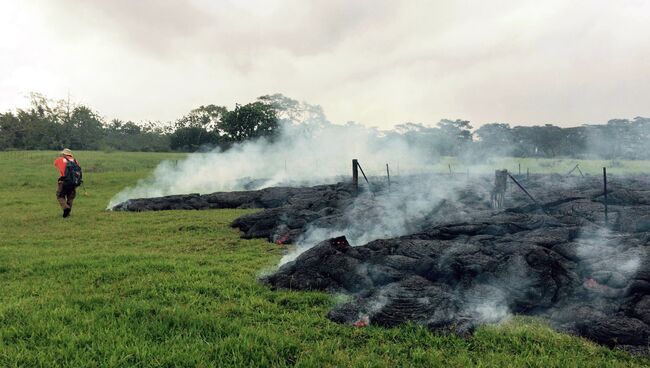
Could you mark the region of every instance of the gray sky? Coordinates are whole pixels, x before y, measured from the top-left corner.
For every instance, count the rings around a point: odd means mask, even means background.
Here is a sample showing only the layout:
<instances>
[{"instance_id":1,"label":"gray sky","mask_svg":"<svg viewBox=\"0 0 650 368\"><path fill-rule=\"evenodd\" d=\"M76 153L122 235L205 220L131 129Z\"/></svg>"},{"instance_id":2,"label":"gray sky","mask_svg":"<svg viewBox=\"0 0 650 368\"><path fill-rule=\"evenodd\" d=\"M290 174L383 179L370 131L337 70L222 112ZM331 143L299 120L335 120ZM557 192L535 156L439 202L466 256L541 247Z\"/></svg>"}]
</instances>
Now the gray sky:
<instances>
[{"instance_id":1,"label":"gray sky","mask_svg":"<svg viewBox=\"0 0 650 368\"><path fill-rule=\"evenodd\" d=\"M601 123L616 117L650 116L650 1L642 0L512 0L441 1L337 0L172 0L8 0L0 2L0 112L25 103L25 95L33 90L54 98L71 97L89 105L109 118L168 121L202 104L214 103L233 107L235 102L248 103L260 95L279 92L296 99L322 105L331 121L341 123L351 120L384 128L406 121L430 123L443 118L465 118L477 125L496 121L523 124L550 123L572 125L587 122Z\"/></svg>"}]
</instances>

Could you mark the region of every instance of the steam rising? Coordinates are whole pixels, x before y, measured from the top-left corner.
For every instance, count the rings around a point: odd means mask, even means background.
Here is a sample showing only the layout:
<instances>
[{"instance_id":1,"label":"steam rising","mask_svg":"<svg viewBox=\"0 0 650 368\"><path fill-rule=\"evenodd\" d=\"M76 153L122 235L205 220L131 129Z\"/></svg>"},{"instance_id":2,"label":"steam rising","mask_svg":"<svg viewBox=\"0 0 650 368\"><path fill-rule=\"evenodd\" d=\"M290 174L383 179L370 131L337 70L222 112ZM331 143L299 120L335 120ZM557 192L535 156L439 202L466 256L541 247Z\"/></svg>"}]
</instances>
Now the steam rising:
<instances>
[{"instance_id":1,"label":"steam rising","mask_svg":"<svg viewBox=\"0 0 650 368\"><path fill-rule=\"evenodd\" d=\"M208 153L191 154L187 159L177 163L169 161L161 163L150 178L141 181L134 187L125 189L111 199L108 208L132 198L142 198L191 193L209 193L217 191L252 190L278 185L317 184L334 181L341 175L349 176L352 158L359 158L367 174L384 174L385 164L389 162L400 166L401 171L413 171L423 167L427 163L425 147L409 145L402 136L396 135L387 136L382 132L355 124L340 125L318 122L295 124L284 121L279 137L272 141L262 139L237 145L226 152L215 150Z\"/></svg>"},{"instance_id":2,"label":"steam rising","mask_svg":"<svg viewBox=\"0 0 650 368\"><path fill-rule=\"evenodd\" d=\"M109 204L109 208L128 199L190 193L209 193L219 191L252 190L281 185L308 185L321 184L349 178L351 159L358 158L371 179L370 185L363 182L359 184L369 189L359 194L343 212L342 221L335 223L313 221L289 252L281 259L280 265L293 261L301 254L323 240L344 234L351 245L362 245L377 239L390 238L416 233L439 222L461 221L466 214L459 198L467 181L457 177L450 181L424 174L404 176L394 175L398 164L401 172L410 174L429 172L439 158L431 156L431 147L415 144L400 134L392 134L354 124L336 125L320 120L297 124L287 121L282 122L280 135L272 140L259 140L240 144L225 152L217 151L193 154L179 163L163 162L155 170L152 176L117 194ZM462 301L460 309L437 311L431 318L432 324L442 320L455 320L457 316L482 323L496 323L508 319L515 309L517 298L531 290L534 281L527 273L526 259L520 255L506 260L508 268L501 274L484 276L480 283L468 290L454 291L454 299ZM607 292L612 288L624 287L634 276L644 260L632 247L621 246L624 236L601 228L585 227L573 244L580 274L587 277L585 286ZM355 325L367 326L372 319L401 290L390 284L376 290L373 298L359 311ZM393 166L393 184L390 188L384 179L386 162ZM440 270L449 266L449 258L442 254ZM423 306L432 302L428 298L419 298L415 301ZM448 248L449 256L465 244ZM369 271L362 266L356 271L365 275ZM319 214L318 220L326 219L328 214ZM446 211L445 206L453 206L455 211ZM461 218L451 219L450 212Z\"/></svg>"},{"instance_id":3,"label":"steam rising","mask_svg":"<svg viewBox=\"0 0 650 368\"><path fill-rule=\"evenodd\" d=\"M610 284L622 286L635 276L642 262L642 256L634 251L634 249L628 249L620 244L625 244L620 237L603 228L590 233L584 231L578 240L577 254L581 261L582 267L599 282L606 282Z\"/></svg>"},{"instance_id":4,"label":"steam rising","mask_svg":"<svg viewBox=\"0 0 650 368\"><path fill-rule=\"evenodd\" d=\"M460 184L436 183L428 176L394 185L389 193L385 185L386 163L391 163L393 181L399 180L396 174L423 172L438 160L430 154L431 147L407 141L403 135L391 134L351 123L344 125L332 124L321 118L313 119L296 124L288 120L283 121L280 135L272 141L263 139L242 143L224 152L217 150L206 153L191 154L187 159L177 162L167 161L160 164L149 178L142 180L134 187L125 189L111 199L108 208L132 198L142 198L191 193L209 193L217 191L252 190L281 185L313 185L350 179L351 159L358 158L367 175L381 176L383 194L375 197L368 191L356 198L353 204L345 210L344 221L346 227L310 226L291 252L283 257L281 264L291 261L303 252L324 239L344 234L353 245L360 245L376 239L400 236L418 231L423 219L432 214L444 199L453 201L453 187ZM371 177L371 190L379 190L378 182ZM362 186L368 187L361 177Z\"/></svg>"},{"instance_id":5,"label":"steam rising","mask_svg":"<svg viewBox=\"0 0 650 368\"><path fill-rule=\"evenodd\" d=\"M439 207L447 202L454 202L456 195L455 188L463 184L463 181L457 182L435 183L433 178L424 175L417 177L409 177L409 181L400 181L398 185L391 186L390 193L384 184L382 194L375 196L368 192L358 196L350 207L344 210L344 227L337 227L313 225L308 227L304 235L298 239L296 248L282 258L280 265L293 260L300 254L312 246L325 239L344 235L352 246L362 245L376 239L389 238L410 234L421 231L423 224L430 225L435 221L435 216Z\"/></svg>"}]
</instances>

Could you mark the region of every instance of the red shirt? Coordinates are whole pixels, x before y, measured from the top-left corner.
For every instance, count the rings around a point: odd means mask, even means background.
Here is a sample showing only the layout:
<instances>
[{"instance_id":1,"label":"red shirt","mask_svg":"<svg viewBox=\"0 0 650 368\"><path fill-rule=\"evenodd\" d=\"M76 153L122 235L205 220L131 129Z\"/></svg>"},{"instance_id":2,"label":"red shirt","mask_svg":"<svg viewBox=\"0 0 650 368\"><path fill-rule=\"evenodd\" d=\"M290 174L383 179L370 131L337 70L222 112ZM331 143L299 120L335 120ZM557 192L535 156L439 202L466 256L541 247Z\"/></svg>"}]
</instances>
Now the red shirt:
<instances>
[{"instance_id":1,"label":"red shirt","mask_svg":"<svg viewBox=\"0 0 650 368\"><path fill-rule=\"evenodd\" d=\"M65 169L67 165L67 161L70 160L76 162L78 166L79 165L78 161L71 156L65 156L57 158L54 162L54 166L58 168L60 173L60 177L65 175Z\"/></svg>"}]
</instances>

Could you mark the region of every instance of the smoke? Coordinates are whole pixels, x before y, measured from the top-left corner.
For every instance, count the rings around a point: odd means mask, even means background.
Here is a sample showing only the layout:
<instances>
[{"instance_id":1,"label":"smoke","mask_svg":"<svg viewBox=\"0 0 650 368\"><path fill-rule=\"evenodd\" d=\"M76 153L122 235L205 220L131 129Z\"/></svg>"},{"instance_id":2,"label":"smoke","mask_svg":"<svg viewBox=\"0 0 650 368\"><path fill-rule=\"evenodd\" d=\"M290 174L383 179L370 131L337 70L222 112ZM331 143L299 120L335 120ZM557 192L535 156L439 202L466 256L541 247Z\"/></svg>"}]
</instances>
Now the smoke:
<instances>
[{"instance_id":1,"label":"smoke","mask_svg":"<svg viewBox=\"0 0 650 368\"><path fill-rule=\"evenodd\" d=\"M351 206L344 209L343 218L339 226L333 226L329 223L322 224L318 223L308 226L305 232L296 242L296 247L281 259L280 265L294 260L302 253L324 239L336 237L344 235L352 246L365 244L373 240L391 238L415 233L423 230L423 226L430 226L436 223L437 215L442 206L455 204L458 195L457 190L467 183L463 180L443 180L439 177L435 178L428 175L414 175L393 182L389 190L384 178L372 178L370 189L376 192L368 191L356 197ZM383 180L379 185L376 180Z\"/></svg>"},{"instance_id":2,"label":"smoke","mask_svg":"<svg viewBox=\"0 0 650 368\"><path fill-rule=\"evenodd\" d=\"M124 189L110 200L108 208L132 198L142 198L191 193L209 193L217 191L251 190L280 185L300 185L321 184L339 179L341 175L350 176L352 158L358 158L367 175L385 173L385 164L390 163L402 172L414 172L431 163L433 158L425 154L426 147L412 145L399 135L387 135L383 132L352 123L337 125L326 122L294 124L286 121L281 124L280 134L272 141L262 139L239 144L224 152L217 149L211 152L190 154L187 159L178 162L168 161L161 163L154 171L151 177L138 182L136 186Z\"/></svg>"},{"instance_id":3,"label":"smoke","mask_svg":"<svg viewBox=\"0 0 650 368\"><path fill-rule=\"evenodd\" d=\"M482 324L490 324L497 323L509 319L512 315L507 303L508 301L504 292L499 289L495 289L498 290L489 298L478 301L469 299L465 301L467 305L462 314L471 316L474 320L478 321Z\"/></svg>"},{"instance_id":4,"label":"smoke","mask_svg":"<svg viewBox=\"0 0 650 368\"><path fill-rule=\"evenodd\" d=\"M356 326L364 326L370 324L371 318L379 312L388 304L389 300L389 296L392 291L393 287L390 285L380 288L375 297L367 303L365 303L363 310L358 313L357 319Z\"/></svg>"},{"instance_id":5,"label":"smoke","mask_svg":"<svg viewBox=\"0 0 650 368\"><path fill-rule=\"evenodd\" d=\"M637 117L631 120L627 119L614 119L610 120L604 125L588 125L584 127L585 143L585 151L588 157L597 157L614 160L625 159L645 159L650 158L650 146L646 143L650 137L650 118ZM620 166L621 162L613 161L609 166Z\"/></svg>"},{"instance_id":6,"label":"smoke","mask_svg":"<svg viewBox=\"0 0 650 368\"><path fill-rule=\"evenodd\" d=\"M304 186L349 180L352 160L359 159L363 172L371 179L368 185L360 174L361 185L367 191L354 199L353 203L343 210L342 221L337 226L317 222L310 225L296 243L295 248L282 258L281 264L291 261L303 252L324 239L345 235L352 245L360 245L376 239L400 236L417 232L424 223L433 223L439 206L455 202L456 189L465 184L464 180L440 181L440 177L432 177L430 173L442 169L438 165L441 158L437 148L455 145L453 133L446 139L431 133L436 129L420 124L404 124L391 131L382 131L353 123L339 125L329 122L320 107L275 95L270 98L284 107L281 111L279 135L272 140L262 139L240 143L226 151L214 150L209 152L190 154L185 160L162 162L149 177L115 195L108 204L109 209L130 199L193 193L209 193L220 191L253 190L276 186ZM394 184L389 188L387 183L387 168ZM466 156L472 156L471 147L467 146ZM443 170L453 170L445 165Z\"/></svg>"},{"instance_id":7,"label":"smoke","mask_svg":"<svg viewBox=\"0 0 650 368\"><path fill-rule=\"evenodd\" d=\"M516 300L528 293L534 283L529 274L526 265L526 261L520 254L512 257L508 257L501 261L507 265L502 273L494 275L485 275L483 281L464 291L459 295L459 299L463 301L463 308L460 314L471 317L471 319L477 321L481 324L490 324L499 323L512 317L511 305L516 304Z\"/></svg>"},{"instance_id":8,"label":"smoke","mask_svg":"<svg viewBox=\"0 0 650 368\"><path fill-rule=\"evenodd\" d=\"M599 283L614 287L621 287L625 285L635 276L642 262L642 255L638 253L636 249L623 245L629 242L624 241L623 235L614 234L605 228L590 231L585 229L577 240L578 245L576 251L578 257L584 274L588 276L588 280L593 280Z\"/></svg>"}]
</instances>

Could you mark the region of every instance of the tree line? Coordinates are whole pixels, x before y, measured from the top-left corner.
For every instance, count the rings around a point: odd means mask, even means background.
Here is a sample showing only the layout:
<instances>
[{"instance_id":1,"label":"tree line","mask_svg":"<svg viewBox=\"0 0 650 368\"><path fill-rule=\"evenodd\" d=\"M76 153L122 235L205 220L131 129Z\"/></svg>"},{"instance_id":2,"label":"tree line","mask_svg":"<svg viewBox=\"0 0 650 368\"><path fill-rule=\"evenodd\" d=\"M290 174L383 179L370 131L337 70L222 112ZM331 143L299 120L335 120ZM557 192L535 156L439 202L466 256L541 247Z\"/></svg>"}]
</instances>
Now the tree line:
<instances>
[{"instance_id":1,"label":"tree line","mask_svg":"<svg viewBox=\"0 0 650 368\"><path fill-rule=\"evenodd\" d=\"M255 101L243 105L237 104L233 110L213 104L198 107L171 123L138 123L116 119L108 121L90 107L63 100L53 101L39 94L32 94L30 107L0 114L0 150L18 149L37 150L41 149L56 150L66 147L79 150L170 151L192 152L217 148L227 150L234 144L263 137L271 141L279 134L282 124L308 120L310 128L318 129L319 124L329 124L320 106L300 102L279 94L262 96ZM444 119L435 125L408 123L397 125L395 129L380 133L388 137L399 137L409 143L426 147L432 155L484 157L489 156L650 159L650 118L637 117L633 119L613 119L604 124L564 128L549 124L534 126L512 126L506 123L485 124L474 131L470 121Z\"/></svg>"},{"instance_id":2,"label":"tree line","mask_svg":"<svg viewBox=\"0 0 650 368\"><path fill-rule=\"evenodd\" d=\"M563 128L550 124L534 126L512 126L506 123L496 123L486 124L473 131L470 122L465 120L443 120L434 127L410 123L398 125L394 134L402 134L411 144L429 144L431 153L435 155L452 156L483 157L494 156L539 157L550 158L559 157L616 159L650 159L650 118L636 117L632 119L613 119L604 124L584 124L580 126Z\"/></svg>"},{"instance_id":3,"label":"tree line","mask_svg":"<svg viewBox=\"0 0 650 368\"><path fill-rule=\"evenodd\" d=\"M278 132L278 121L276 110L265 96L251 103L236 106L231 112L224 106L209 105L198 107L169 125L149 122L139 123L117 119L107 121L97 112L85 105L71 103L65 100L53 101L39 94L31 94L30 99L30 108L0 113L0 150L18 149L25 150L56 150L66 147L76 150L170 151L180 151L191 152L199 150L216 148L227 149L236 143L261 137L273 138Z\"/></svg>"}]
</instances>

